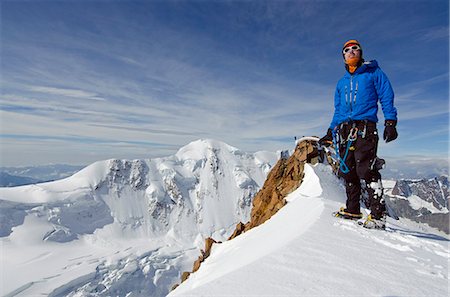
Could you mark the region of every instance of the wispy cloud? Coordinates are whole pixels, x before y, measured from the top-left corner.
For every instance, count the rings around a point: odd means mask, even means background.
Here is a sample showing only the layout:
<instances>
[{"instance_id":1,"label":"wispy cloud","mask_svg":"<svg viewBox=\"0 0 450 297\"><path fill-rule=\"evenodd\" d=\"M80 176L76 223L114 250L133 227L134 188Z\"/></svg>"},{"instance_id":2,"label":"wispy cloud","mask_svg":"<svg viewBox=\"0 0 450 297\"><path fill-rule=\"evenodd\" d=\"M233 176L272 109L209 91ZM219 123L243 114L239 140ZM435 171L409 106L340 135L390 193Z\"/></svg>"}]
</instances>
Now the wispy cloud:
<instances>
[{"instance_id":1,"label":"wispy cloud","mask_svg":"<svg viewBox=\"0 0 450 297\"><path fill-rule=\"evenodd\" d=\"M447 26L439 26L441 27L436 27L424 29L420 35L419 39L425 42L440 41L441 41L445 42L449 37L449 27Z\"/></svg>"},{"instance_id":2,"label":"wispy cloud","mask_svg":"<svg viewBox=\"0 0 450 297\"><path fill-rule=\"evenodd\" d=\"M448 78L432 60L426 65L414 65L403 56L414 52L418 41L409 37L420 29L425 37L440 42L446 26L429 25L427 15L418 15L414 22L408 16L415 8L395 3L351 3L365 18L355 18L347 2L276 1L214 2L208 4L188 1L165 2L102 2L93 10L90 2L69 2L59 3L46 2L41 5L7 4L2 13L2 57L1 132L9 137L1 144L11 162L18 162L26 144L39 150L39 163L58 155L56 148L67 151L68 158L75 155L81 161L83 153L92 157L130 154L149 157L159 154L166 154L196 138L216 138L246 150L275 150L291 147L293 136L318 135L326 131L332 116L334 87L344 70L340 55L340 46L345 39L361 36L367 44L367 53L382 53L383 63L390 67L389 72L401 76L395 86L401 123L407 123L409 129L414 129L413 121L421 120L424 127L433 125L431 118L448 116L443 86ZM435 9L421 4L431 14ZM425 75L411 69L427 70ZM400 141L395 150L403 149ZM45 146L53 146L46 154Z\"/></svg>"},{"instance_id":3,"label":"wispy cloud","mask_svg":"<svg viewBox=\"0 0 450 297\"><path fill-rule=\"evenodd\" d=\"M23 140L30 140L49 141L70 142L90 144L106 144L111 145L118 144L141 145L154 147L159 146L168 146L165 144L158 143L146 141L118 141L117 139L85 137L81 137L73 135L63 136L47 135L43 134L39 135L30 135L20 134L16 135L12 134L2 134L2 138L6 139Z\"/></svg>"},{"instance_id":4,"label":"wispy cloud","mask_svg":"<svg viewBox=\"0 0 450 297\"><path fill-rule=\"evenodd\" d=\"M449 175L449 161L448 156L444 157L421 155L406 155L399 157L392 157L386 158L387 166L385 170L383 170L383 178L388 179L394 179L407 178L411 179L426 178L433 178L442 175Z\"/></svg>"},{"instance_id":5,"label":"wispy cloud","mask_svg":"<svg viewBox=\"0 0 450 297\"><path fill-rule=\"evenodd\" d=\"M30 85L29 90L36 92L53 95L70 97L74 98L83 99L96 100L103 101L107 100L98 95L98 94L81 90L73 89L57 88L53 87L35 86L31 86Z\"/></svg>"},{"instance_id":6,"label":"wispy cloud","mask_svg":"<svg viewBox=\"0 0 450 297\"><path fill-rule=\"evenodd\" d=\"M432 118L440 116L449 116L448 101L448 91L442 87L448 84L448 73L444 73L429 77L420 81L416 81L400 85L395 92L396 94L395 99L401 120L407 121L416 120L422 120L421 125L424 126L433 126L433 122L422 122L426 118Z\"/></svg>"}]
</instances>

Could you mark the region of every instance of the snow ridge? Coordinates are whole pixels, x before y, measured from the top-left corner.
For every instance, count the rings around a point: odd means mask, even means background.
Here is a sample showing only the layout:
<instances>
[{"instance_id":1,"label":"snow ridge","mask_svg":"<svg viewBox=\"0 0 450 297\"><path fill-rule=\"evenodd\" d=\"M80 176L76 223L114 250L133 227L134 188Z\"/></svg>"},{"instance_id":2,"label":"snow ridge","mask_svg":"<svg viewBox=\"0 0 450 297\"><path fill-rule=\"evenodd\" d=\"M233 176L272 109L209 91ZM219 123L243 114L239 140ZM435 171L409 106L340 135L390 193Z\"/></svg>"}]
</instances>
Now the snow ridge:
<instances>
[{"instance_id":1,"label":"snow ridge","mask_svg":"<svg viewBox=\"0 0 450 297\"><path fill-rule=\"evenodd\" d=\"M213 246L211 254L202 265L200 269L167 296L334 296L448 296L449 240L441 235L436 235L415 229L415 225L407 220L396 221L389 218L387 231L369 230L361 227L354 222L332 217L331 213L345 202L345 188L332 173L330 167L319 164L312 166L308 164L305 167L305 179L299 188L287 197L288 203L267 222L251 230L228 242Z\"/></svg>"}]
</instances>

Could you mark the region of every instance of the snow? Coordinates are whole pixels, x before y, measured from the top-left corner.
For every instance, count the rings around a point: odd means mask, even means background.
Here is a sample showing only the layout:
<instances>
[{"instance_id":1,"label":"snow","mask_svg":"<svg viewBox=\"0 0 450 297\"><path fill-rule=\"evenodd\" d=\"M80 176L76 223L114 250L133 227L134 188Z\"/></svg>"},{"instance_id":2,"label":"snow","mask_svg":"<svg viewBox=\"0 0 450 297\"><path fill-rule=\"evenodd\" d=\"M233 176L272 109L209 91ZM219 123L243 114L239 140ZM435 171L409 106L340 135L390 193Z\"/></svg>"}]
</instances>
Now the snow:
<instances>
[{"instance_id":1,"label":"snow","mask_svg":"<svg viewBox=\"0 0 450 297\"><path fill-rule=\"evenodd\" d=\"M384 189L388 191L392 191L392 190L395 186L397 181L395 180L383 180L382 183Z\"/></svg>"},{"instance_id":2,"label":"snow","mask_svg":"<svg viewBox=\"0 0 450 297\"><path fill-rule=\"evenodd\" d=\"M0 245L1 249L0 270L0 296L58 296L115 295L164 296L179 279L182 272L191 269L193 261L198 257L206 237L213 236L220 241L229 236L238 222L248 220L252 197L262 185L268 172L276 160L276 154L265 152L248 154L219 141L209 140L198 140L182 148L176 155L152 160L109 160L97 162L66 179L34 185L11 188L0 188Z\"/></svg>"},{"instance_id":3,"label":"snow","mask_svg":"<svg viewBox=\"0 0 450 297\"><path fill-rule=\"evenodd\" d=\"M60 180L32 185L9 188L0 188L0 194L2 199L5 200L23 203L45 203L58 201L80 196L82 193L90 191L92 186L99 183L108 170L108 161L101 162L97 162L85 168L71 176L71 177Z\"/></svg>"},{"instance_id":4,"label":"snow","mask_svg":"<svg viewBox=\"0 0 450 297\"><path fill-rule=\"evenodd\" d=\"M203 248L205 238L211 236L217 240L225 240L233 231L237 221L248 221L252 197L263 184L266 176L277 159L277 154L268 152L246 153L221 142L207 139L196 141L182 148L173 156L149 160L109 160L94 163L69 178L53 182L13 188L0 188L0 296L165 296L173 285L179 281L182 271L189 271ZM230 241L214 245L211 255L193 275L168 296L300 296L447 296L449 250L447 239L437 231L433 233L424 225L405 220L389 221L387 232L363 229L352 222L332 218L330 214L345 202L345 189L327 167L306 165L304 181L301 186L287 197L288 204L267 222Z\"/></svg>"},{"instance_id":5,"label":"snow","mask_svg":"<svg viewBox=\"0 0 450 297\"><path fill-rule=\"evenodd\" d=\"M300 138L295 141L295 145L297 145L302 142L305 141L309 140L310 141L317 141L315 142L319 141L320 138L316 137L308 136L304 136Z\"/></svg>"},{"instance_id":6,"label":"snow","mask_svg":"<svg viewBox=\"0 0 450 297\"><path fill-rule=\"evenodd\" d=\"M99 268L104 267L105 273L110 280L105 277L104 284L115 282L114 277L123 277L133 269L138 261L145 260L147 265L153 265L167 260L167 264L171 264L165 256L152 262L146 261L145 256L150 251L154 250L151 254L155 258L165 250L170 255L171 251L167 248L156 250L170 241L163 239L122 239L115 237L110 238L93 235L86 235L83 239L64 243L58 243L46 241L42 242L42 234L50 230L53 226L44 218L30 215L25 218L25 222L10 235L6 240L2 240L2 282L2 295L11 296L48 295L52 293L56 296L65 296L56 292L64 292L71 287L77 287L95 278L96 274L102 274ZM122 268L121 261L125 260L129 262Z\"/></svg>"},{"instance_id":7,"label":"snow","mask_svg":"<svg viewBox=\"0 0 450 297\"><path fill-rule=\"evenodd\" d=\"M197 287L196 283L206 283L211 282L233 271L240 269L285 246L297 235L308 229L318 218L323 209L323 205L314 203L313 198L305 196L304 199L297 199L292 201L292 207L287 208L283 208L279 211L280 215L273 217L270 224L257 227L250 232L244 234L232 240L213 247L214 258L208 259L208 264L202 269L202 273L194 274L193 287ZM305 207L310 210L300 221L298 215ZM290 196L301 196L304 189L300 188ZM255 253L256 249L259 252Z\"/></svg>"},{"instance_id":8,"label":"snow","mask_svg":"<svg viewBox=\"0 0 450 297\"><path fill-rule=\"evenodd\" d=\"M392 194L392 191L395 186L396 181L388 180L383 180L383 186L389 196L399 199L403 200L408 201L410 207L414 210L424 210L428 211L433 214L446 214L450 212L446 207L438 208L431 202L425 200L425 199L413 194L406 197L401 195L396 195ZM409 180L412 182L419 182L423 181L419 179L417 180ZM445 197L442 188L441 190L442 196ZM437 201L436 205L441 205L441 203Z\"/></svg>"},{"instance_id":9,"label":"snow","mask_svg":"<svg viewBox=\"0 0 450 297\"><path fill-rule=\"evenodd\" d=\"M415 195L412 195L407 197L407 201L408 200L411 207L415 210L419 210L423 208L424 208L431 212L432 213L446 213L450 212L446 208L440 209L436 208L431 202L428 202L419 197ZM403 197L398 195L395 197Z\"/></svg>"},{"instance_id":10,"label":"snow","mask_svg":"<svg viewBox=\"0 0 450 297\"><path fill-rule=\"evenodd\" d=\"M211 256L205 260L200 269L167 296L448 296L449 240L441 236L414 230L414 226L407 220L396 221L389 219L387 231L365 229L353 222L332 217L331 212L339 208L345 201L345 190L332 174L330 168L320 164L316 166L305 165L305 179L300 188L286 198L290 202L266 223L239 236L231 241L213 246Z\"/></svg>"}]
</instances>

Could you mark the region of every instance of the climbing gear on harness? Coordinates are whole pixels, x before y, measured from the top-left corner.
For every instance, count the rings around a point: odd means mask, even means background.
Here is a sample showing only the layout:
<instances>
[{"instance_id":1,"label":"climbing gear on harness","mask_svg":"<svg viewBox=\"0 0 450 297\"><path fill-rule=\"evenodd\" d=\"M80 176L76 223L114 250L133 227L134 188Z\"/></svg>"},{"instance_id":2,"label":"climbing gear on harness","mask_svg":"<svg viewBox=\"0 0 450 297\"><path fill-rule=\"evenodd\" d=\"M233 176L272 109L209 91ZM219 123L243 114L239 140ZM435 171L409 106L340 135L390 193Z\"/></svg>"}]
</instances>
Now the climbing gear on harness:
<instances>
[{"instance_id":1,"label":"climbing gear on harness","mask_svg":"<svg viewBox=\"0 0 450 297\"><path fill-rule=\"evenodd\" d=\"M355 141L357 139L358 133L358 129L357 127L353 127L350 131L349 135L348 136L347 141Z\"/></svg>"},{"instance_id":2,"label":"climbing gear on harness","mask_svg":"<svg viewBox=\"0 0 450 297\"><path fill-rule=\"evenodd\" d=\"M333 142L335 149L335 157L338 161L339 165L339 170L345 174L349 172L350 170L346 164L345 165L345 161L346 159L348 154L348 150L349 146L348 145L343 158L340 157L339 148L339 140L338 142L339 133L334 130L333 131Z\"/></svg>"},{"instance_id":3,"label":"climbing gear on harness","mask_svg":"<svg viewBox=\"0 0 450 297\"><path fill-rule=\"evenodd\" d=\"M342 173L347 174L350 170L346 164L347 159L349 151L355 151L356 147L353 145L359 136L363 139L365 139L367 135L368 126L372 123L366 120L361 121L354 121L342 123L338 126L339 128L333 130L333 143L336 150L335 156L339 163L339 168ZM346 137L341 132L345 130L344 128L349 126L351 125L350 131ZM345 145L345 149L343 157L341 157L339 146L341 145ZM383 165L376 159L378 166ZM372 133L376 134L376 130Z\"/></svg>"},{"instance_id":4,"label":"climbing gear on harness","mask_svg":"<svg viewBox=\"0 0 450 297\"><path fill-rule=\"evenodd\" d=\"M346 164L345 162L347 158L349 150L355 150L355 149L352 145L355 140L357 139L358 133L358 128L354 126L350 131L346 141L340 143L342 144L346 142L346 149L343 157L342 158L340 157L339 148L337 140L333 137L335 141L333 145L337 148L336 151L336 156L339 162L339 168L342 173L347 174L350 170ZM338 134L340 133L334 133L336 134L334 135Z\"/></svg>"}]
</instances>

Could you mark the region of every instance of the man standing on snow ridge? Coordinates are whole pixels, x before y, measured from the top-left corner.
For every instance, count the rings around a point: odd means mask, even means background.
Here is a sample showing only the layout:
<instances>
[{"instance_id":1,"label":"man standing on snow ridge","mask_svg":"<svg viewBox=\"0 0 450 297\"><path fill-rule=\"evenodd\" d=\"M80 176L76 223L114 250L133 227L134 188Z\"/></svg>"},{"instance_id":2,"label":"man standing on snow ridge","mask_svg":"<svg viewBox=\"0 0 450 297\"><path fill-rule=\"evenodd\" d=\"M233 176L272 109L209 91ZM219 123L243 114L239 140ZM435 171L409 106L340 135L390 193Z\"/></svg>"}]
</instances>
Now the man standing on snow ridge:
<instances>
[{"instance_id":1,"label":"man standing on snow ridge","mask_svg":"<svg viewBox=\"0 0 450 297\"><path fill-rule=\"evenodd\" d=\"M376 156L378 142L377 121L378 102L380 101L385 120L383 139L387 142L395 140L398 135L396 130L397 118L397 111L393 104L394 98L393 90L387 76L379 67L376 61L365 62L362 56L362 48L358 40L349 40L344 44L342 53L344 58L346 72L343 78L338 81L335 93L334 104L334 115L326 135L318 141L323 145L329 145L334 141L338 148L340 160L339 174L345 181L347 198L346 206L334 213L336 217L358 220L362 218L360 207L361 187L365 186L369 196L368 206L372 212L365 220L361 220L361 224L367 228L385 229L386 208L383 196L383 190L379 171L382 167L383 161Z\"/></svg>"}]
</instances>

